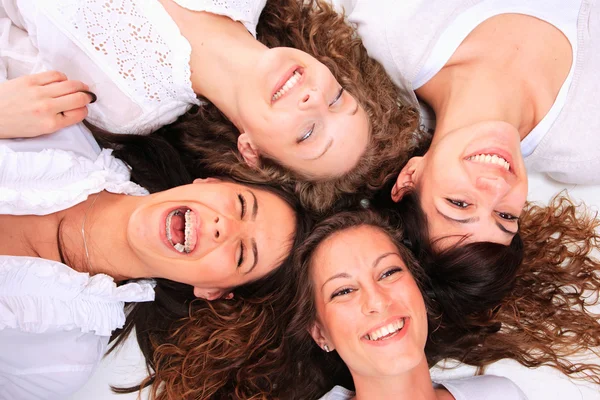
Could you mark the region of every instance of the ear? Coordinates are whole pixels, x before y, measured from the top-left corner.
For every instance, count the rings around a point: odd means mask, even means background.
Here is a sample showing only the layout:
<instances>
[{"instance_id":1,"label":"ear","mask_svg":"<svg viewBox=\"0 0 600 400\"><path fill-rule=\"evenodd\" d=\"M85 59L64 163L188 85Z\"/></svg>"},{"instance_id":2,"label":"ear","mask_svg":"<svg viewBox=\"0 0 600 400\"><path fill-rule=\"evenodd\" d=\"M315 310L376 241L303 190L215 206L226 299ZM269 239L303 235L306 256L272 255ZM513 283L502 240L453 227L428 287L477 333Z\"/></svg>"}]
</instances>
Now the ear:
<instances>
[{"instance_id":1,"label":"ear","mask_svg":"<svg viewBox=\"0 0 600 400\"><path fill-rule=\"evenodd\" d=\"M416 178L415 174L423 158L421 157L412 157L407 163L401 171L393 188L392 189L391 196L394 202L399 202L402 198L405 193L407 188L415 186L416 182Z\"/></svg>"},{"instance_id":2,"label":"ear","mask_svg":"<svg viewBox=\"0 0 600 400\"><path fill-rule=\"evenodd\" d=\"M222 182L220 179L212 177L207 177L209 178L198 178L193 181L194 184L201 183L215 183Z\"/></svg>"},{"instance_id":3,"label":"ear","mask_svg":"<svg viewBox=\"0 0 600 400\"><path fill-rule=\"evenodd\" d=\"M237 146L240 153L244 159L246 163L253 168L258 167L259 163L259 151L253 143L251 139L248 134L244 132L239 135L238 139Z\"/></svg>"},{"instance_id":4,"label":"ear","mask_svg":"<svg viewBox=\"0 0 600 400\"><path fill-rule=\"evenodd\" d=\"M226 291L221 289L203 289L196 287L194 289L194 294L196 297L205 299L211 301L221 298L226 294ZM233 294L229 293L226 298L233 298Z\"/></svg>"},{"instance_id":5,"label":"ear","mask_svg":"<svg viewBox=\"0 0 600 400\"><path fill-rule=\"evenodd\" d=\"M331 342L327 337L322 326L318 322L314 322L312 326L309 328L309 332L313 339L320 348L322 348L326 345L328 346L330 351L335 349L334 348Z\"/></svg>"}]
</instances>

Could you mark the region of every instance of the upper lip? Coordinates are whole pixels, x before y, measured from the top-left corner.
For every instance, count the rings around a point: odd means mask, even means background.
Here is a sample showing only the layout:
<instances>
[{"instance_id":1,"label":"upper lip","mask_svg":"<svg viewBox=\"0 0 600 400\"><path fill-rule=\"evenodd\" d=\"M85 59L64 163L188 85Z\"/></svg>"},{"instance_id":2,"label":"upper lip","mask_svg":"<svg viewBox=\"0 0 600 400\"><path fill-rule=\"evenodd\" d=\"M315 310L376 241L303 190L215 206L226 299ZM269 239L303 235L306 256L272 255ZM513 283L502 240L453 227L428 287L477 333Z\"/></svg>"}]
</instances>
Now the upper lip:
<instances>
[{"instance_id":1,"label":"upper lip","mask_svg":"<svg viewBox=\"0 0 600 400\"><path fill-rule=\"evenodd\" d=\"M367 331L362 334L361 338L383 327L388 325L401 319L407 319L410 317L408 316L395 316L385 320L385 321L371 328Z\"/></svg>"},{"instance_id":2,"label":"upper lip","mask_svg":"<svg viewBox=\"0 0 600 400\"><path fill-rule=\"evenodd\" d=\"M474 161L468 160L470 157L482 154L491 155L496 155L502 158L507 161L510 165L510 169L508 171L498 165L492 164L488 164L478 163L481 165L502 169L503 173L510 173L508 174L516 175L512 156L509 152L502 149L492 148L494 149L484 149L473 152L467 155L463 158L465 161L469 161L473 162Z\"/></svg>"},{"instance_id":3,"label":"upper lip","mask_svg":"<svg viewBox=\"0 0 600 400\"><path fill-rule=\"evenodd\" d=\"M280 79L276 84L270 95L271 103L273 97L294 74L297 70L302 75L300 79L294 88L301 84L304 77L304 72L303 68L298 65L296 65L289 69ZM289 90L281 97L278 100L280 99L289 93Z\"/></svg>"}]
</instances>

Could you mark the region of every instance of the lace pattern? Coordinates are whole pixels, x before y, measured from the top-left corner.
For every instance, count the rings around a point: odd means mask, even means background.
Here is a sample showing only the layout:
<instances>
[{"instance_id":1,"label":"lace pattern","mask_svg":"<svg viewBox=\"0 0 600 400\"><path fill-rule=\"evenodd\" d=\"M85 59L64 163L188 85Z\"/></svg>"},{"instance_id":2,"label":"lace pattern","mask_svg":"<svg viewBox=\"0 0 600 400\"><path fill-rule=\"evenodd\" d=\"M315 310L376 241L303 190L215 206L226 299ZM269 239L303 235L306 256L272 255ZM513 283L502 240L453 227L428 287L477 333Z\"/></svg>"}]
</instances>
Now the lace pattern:
<instances>
[{"instance_id":1,"label":"lace pattern","mask_svg":"<svg viewBox=\"0 0 600 400\"><path fill-rule=\"evenodd\" d=\"M190 45L180 34L175 24L157 1L105 0L54 0L40 2L40 7L45 10L66 33L98 64L107 66L112 74L112 78L121 89L135 99L143 98L147 103L160 103L172 99L186 99L192 103L196 103L196 97L191 87L189 65Z\"/></svg>"}]
</instances>

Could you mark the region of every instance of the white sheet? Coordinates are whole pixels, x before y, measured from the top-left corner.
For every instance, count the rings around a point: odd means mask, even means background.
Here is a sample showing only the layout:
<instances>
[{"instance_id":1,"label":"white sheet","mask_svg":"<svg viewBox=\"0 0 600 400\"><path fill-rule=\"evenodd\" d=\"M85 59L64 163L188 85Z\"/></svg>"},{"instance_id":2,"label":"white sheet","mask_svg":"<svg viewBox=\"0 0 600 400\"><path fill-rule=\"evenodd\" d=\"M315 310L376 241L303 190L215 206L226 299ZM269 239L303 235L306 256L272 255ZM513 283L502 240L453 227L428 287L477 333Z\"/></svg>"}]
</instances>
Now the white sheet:
<instances>
[{"instance_id":1,"label":"white sheet","mask_svg":"<svg viewBox=\"0 0 600 400\"><path fill-rule=\"evenodd\" d=\"M521 387L530 400L600 400L600 386L585 382L572 380L552 368L546 367L535 369L528 369L511 360L504 360L494 364L487 369L486 373L508 377ZM133 400L137 399L137 394L117 395L111 392L109 385L126 385L139 383L145 376L145 368L143 359L133 335L118 352L105 358L92 378L80 391L69 399L74 400ZM567 187L572 198L584 201L597 209L600 208L600 186L566 186L552 181L540 175L530 174L530 200L539 201L546 203L552 196ZM457 368L442 370L434 368L431 374L438 379L468 376L473 374L473 367L461 366ZM589 362L600 364L600 357L594 356L585 356ZM143 392L142 399L148 399L147 390ZM596 307L596 312L600 312L600 307Z\"/></svg>"}]
</instances>

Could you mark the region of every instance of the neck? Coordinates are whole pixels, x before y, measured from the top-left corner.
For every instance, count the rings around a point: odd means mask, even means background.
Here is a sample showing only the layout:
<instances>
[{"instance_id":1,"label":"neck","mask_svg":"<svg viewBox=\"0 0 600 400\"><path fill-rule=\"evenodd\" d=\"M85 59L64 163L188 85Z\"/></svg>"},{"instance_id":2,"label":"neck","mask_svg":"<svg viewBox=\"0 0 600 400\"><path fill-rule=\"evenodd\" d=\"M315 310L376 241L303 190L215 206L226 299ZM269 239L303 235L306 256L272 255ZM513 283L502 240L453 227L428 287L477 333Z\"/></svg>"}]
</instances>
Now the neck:
<instances>
[{"instance_id":1,"label":"neck","mask_svg":"<svg viewBox=\"0 0 600 400\"><path fill-rule=\"evenodd\" d=\"M268 48L254 38L240 22L233 21L230 18L209 13L192 11L179 6L171 0L161 0L162 4L178 26L183 36L188 40L192 49L190 61L192 86L196 94L205 97L213 103L239 128L239 114L237 107L236 94L243 85L247 83L248 72L251 68Z\"/></svg>"},{"instance_id":2,"label":"neck","mask_svg":"<svg viewBox=\"0 0 600 400\"><path fill-rule=\"evenodd\" d=\"M80 272L86 272L92 275L101 273L111 276L117 281L144 277L143 267L130 249L127 238L127 226L129 218L137 203L142 198L135 196L128 196L103 192L89 196L85 202L59 213L61 245L65 260L70 267Z\"/></svg>"},{"instance_id":3,"label":"neck","mask_svg":"<svg viewBox=\"0 0 600 400\"><path fill-rule=\"evenodd\" d=\"M490 18L475 28L461 44L440 72L427 83L416 91L417 95L431 105L436 114L437 123L434 142L452 130L486 120L503 121L513 125L519 132L522 140L537 125L550 109L567 75L572 61L570 44L558 29L544 22L531 17L518 14L504 14Z\"/></svg>"},{"instance_id":4,"label":"neck","mask_svg":"<svg viewBox=\"0 0 600 400\"><path fill-rule=\"evenodd\" d=\"M430 377L428 366L424 354L423 360L412 370L400 376L382 376L384 377L362 376L352 374L356 390L356 400L366 400L370 399L393 400L405 399L418 400L435 400L438 398Z\"/></svg>"}]
</instances>

